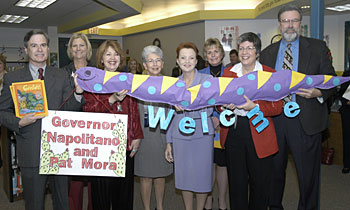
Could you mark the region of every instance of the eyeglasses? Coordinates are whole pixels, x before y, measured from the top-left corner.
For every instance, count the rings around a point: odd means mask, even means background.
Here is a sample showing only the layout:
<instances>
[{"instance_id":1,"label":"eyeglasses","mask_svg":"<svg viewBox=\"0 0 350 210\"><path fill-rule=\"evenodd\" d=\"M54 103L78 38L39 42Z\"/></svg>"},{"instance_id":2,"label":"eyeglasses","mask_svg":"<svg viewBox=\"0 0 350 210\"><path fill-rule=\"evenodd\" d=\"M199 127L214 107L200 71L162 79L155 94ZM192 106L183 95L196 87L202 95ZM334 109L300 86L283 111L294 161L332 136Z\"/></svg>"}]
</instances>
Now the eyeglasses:
<instances>
[{"instance_id":1,"label":"eyeglasses","mask_svg":"<svg viewBox=\"0 0 350 210\"><path fill-rule=\"evenodd\" d=\"M301 21L302 20L296 18L294 19L283 19L279 21L283 24L288 24L293 23L291 24L297 23Z\"/></svg>"},{"instance_id":2,"label":"eyeglasses","mask_svg":"<svg viewBox=\"0 0 350 210\"><path fill-rule=\"evenodd\" d=\"M162 59L158 58L157 59L153 60L155 59L150 59L146 61L146 62L151 64L155 62L157 64L161 63L162 61Z\"/></svg>"},{"instance_id":3,"label":"eyeglasses","mask_svg":"<svg viewBox=\"0 0 350 210\"><path fill-rule=\"evenodd\" d=\"M245 50L249 52L251 52L257 48L253 47L249 47L245 48L243 47L239 47L239 51L243 51L242 52Z\"/></svg>"}]
</instances>

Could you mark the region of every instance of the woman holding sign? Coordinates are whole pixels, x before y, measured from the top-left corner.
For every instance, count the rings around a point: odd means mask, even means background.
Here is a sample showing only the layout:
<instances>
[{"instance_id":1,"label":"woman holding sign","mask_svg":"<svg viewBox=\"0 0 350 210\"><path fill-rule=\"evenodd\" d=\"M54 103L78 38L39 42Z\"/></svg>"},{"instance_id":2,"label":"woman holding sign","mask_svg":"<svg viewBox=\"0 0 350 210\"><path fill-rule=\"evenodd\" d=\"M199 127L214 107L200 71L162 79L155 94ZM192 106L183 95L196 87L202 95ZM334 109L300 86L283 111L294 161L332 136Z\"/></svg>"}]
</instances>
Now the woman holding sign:
<instances>
[{"instance_id":1,"label":"woman holding sign","mask_svg":"<svg viewBox=\"0 0 350 210\"><path fill-rule=\"evenodd\" d=\"M258 100L253 102L246 97L243 90L238 89L237 94L245 98L246 103L239 106L232 104L224 106L228 109L232 110L235 116L235 120L234 124L230 126L225 144L229 185L230 209L233 210L260 210L267 210L268 200L270 177L270 173L272 169L272 160L271 155L275 154L278 150L277 141L273 122L270 117L281 114L282 110L282 101L272 102ZM261 48L261 42L259 38L256 34L249 32L241 35L238 40L239 48L239 57L241 62L230 68L225 69L223 77L232 77L237 78L254 71L263 71L274 72L275 70L261 64L257 61ZM259 133L255 128L262 123L260 121L255 127L251 122L257 115L249 119L247 115L251 110L258 107L270 124ZM248 197L248 185L249 187L249 200ZM252 80L257 78L250 77Z\"/></svg>"},{"instance_id":2,"label":"woman holding sign","mask_svg":"<svg viewBox=\"0 0 350 210\"><path fill-rule=\"evenodd\" d=\"M139 101L139 106L141 122L144 122L143 130L144 136L140 144L139 150L135 156L135 175L140 176L141 192L141 196L145 210L150 210L150 203L152 188L152 184L154 184L156 203L157 201L157 210L163 210L163 202L165 183L165 177L173 173L173 164L166 161L164 154L166 147L166 143L165 136L166 130L161 130L158 122L157 127L153 128L149 127L149 115L148 111L150 107L154 109L154 117L161 109L165 110L165 115L167 115L167 105L156 103L141 101ZM158 46L151 45L144 48L142 54L143 65L146 70L148 75L153 76L161 76L161 72L164 63L162 50Z\"/></svg>"},{"instance_id":3,"label":"woman holding sign","mask_svg":"<svg viewBox=\"0 0 350 210\"><path fill-rule=\"evenodd\" d=\"M136 153L138 149L140 141L143 137L138 108L136 100L126 94L127 90L120 91L122 92L111 94L97 94L84 92L84 96L86 103L83 110L87 112L96 112L105 113L124 114L128 115L127 135L126 139L127 143L126 150L126 161L125 178L120 177L116 178L108 177L94 177L91 179L92 187L92 199L93 209L105 210L109 210L112 203L112 209L125 210L132 210L133 208L134 171L134 162L133 157ZM125 59L123 52L120 46L116 41L109 40L102 43L98 49L96 54L97 60L97 67L106 71L116 72ZM121 142L124 138L118 137Z\"/></svg>"},{"instance_id":4,"label":"woman holding sign","mask_svg":"<svg viewBox=\"0 0 350 210\"><path fill-rule=\"evenodd\" d=\"M175 184L176 188L182 190L182 193L186 210L193 210L193 193L196 193L197 210L203 210L207 194L212 190L213 145L214 129L211 117L213 111L213 107L192 111L184 111L191 101L182 101L182 107L176 106L176 113L168 129L166 136L167 141L166 158L169 162L174 162L175 166ZM175 84L178 86L186 85L187 89L200 84L207 88L210 88L210 83L205 81L213 77L210 75L199 73L195 67L197 63L198 48L191 42L186 42L179 45L176 50L177 54L177 62L183 73L179 78L185 82L179 81ZM192 124L189 129L187 124Z\"/></svg>"},{"instance_id":5,"label":"woman holding sign","mask_svg":"<svg viewBox=\"0 0 350 210\"><path fill-rule=\"evenodd\" d=\"M91 58L92 54L92 48L90 42L85 34L81 33L74 33L71 37L68 43L67 50L67 54L69 58L72 62L62 68L63 70L67 71L68 75L71 75L71 85L73 89L75 86L73 76L77 69L82 68L88 66L88 63ZM88 184L88 210L92 210L91 191L91 183L89 182L87 177L71 176L69 183L69 200L70 210L82 210L83 206L84 183L87 182Z\"/></svg>"}]
</instances>

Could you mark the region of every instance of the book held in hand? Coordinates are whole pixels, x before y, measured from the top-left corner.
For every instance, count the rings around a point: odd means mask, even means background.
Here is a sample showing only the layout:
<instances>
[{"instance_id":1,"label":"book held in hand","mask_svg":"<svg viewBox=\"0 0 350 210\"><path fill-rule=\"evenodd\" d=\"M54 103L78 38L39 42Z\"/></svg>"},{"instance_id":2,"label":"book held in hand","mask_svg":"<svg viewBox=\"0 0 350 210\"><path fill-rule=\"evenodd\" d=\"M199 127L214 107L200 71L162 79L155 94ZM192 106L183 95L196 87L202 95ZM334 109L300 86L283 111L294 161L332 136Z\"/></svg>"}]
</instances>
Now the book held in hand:
<instances>
[{"instance_id":1,"label":"book held in hand","mask_svg":"<svg viewBox=\"0 0 350 210\"><path fill-rule=\"evenodd\" d=\"M26 115L31 113L35 113L35 115L46 116L48 115L48 110L47 101L44 82L43 80L33 80L33 81L13 83L10 87L11 92L14 103L16 115L17 117L21 118Z\"/></svg>"}]
</instances>

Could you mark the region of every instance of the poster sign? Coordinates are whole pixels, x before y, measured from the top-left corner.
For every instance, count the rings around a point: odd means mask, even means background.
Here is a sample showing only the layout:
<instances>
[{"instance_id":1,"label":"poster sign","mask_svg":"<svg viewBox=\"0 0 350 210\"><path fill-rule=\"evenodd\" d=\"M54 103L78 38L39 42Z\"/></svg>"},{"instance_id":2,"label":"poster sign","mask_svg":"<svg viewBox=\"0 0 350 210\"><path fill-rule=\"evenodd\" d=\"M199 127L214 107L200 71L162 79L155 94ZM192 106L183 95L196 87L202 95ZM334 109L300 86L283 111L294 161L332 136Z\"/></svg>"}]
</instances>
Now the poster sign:
<instances>
[{"instance_id":1,"label":"poster sign","mask_svg":"<svg viewBox=\"0 0 350 210\"><path fill-rule=\"evenodd\" d=\"M229 51L237 48L237 42L239 34L239 31L238 26L225 26L221 28L220 33L220 37L219 39L224 49L224 51Z\"/></svg>"},{"instance_id":2,"label":"poster sign","mask_svg":"<svg viewBox=\"0 0 350 210\"><path fill-rule=\"evenodd\" d=\"M102 113L75 112L61 111L53 111L49 110L49 115L42 119L40 164L40 174L72 175L95 176L125 177L127 136L127 115L110 114Z\"/></svg>"}]
</instances>

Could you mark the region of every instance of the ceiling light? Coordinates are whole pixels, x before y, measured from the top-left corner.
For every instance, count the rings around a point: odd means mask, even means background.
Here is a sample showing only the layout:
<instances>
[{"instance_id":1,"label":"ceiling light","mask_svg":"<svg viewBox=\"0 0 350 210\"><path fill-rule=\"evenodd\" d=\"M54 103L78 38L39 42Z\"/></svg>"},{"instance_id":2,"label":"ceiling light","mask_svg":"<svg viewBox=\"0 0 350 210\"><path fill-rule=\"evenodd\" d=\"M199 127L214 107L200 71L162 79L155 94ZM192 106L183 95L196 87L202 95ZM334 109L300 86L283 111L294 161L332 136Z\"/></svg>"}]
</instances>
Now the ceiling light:
<instances>
[{"instance_id":1,"label":"ceiling light","mask_svg":"<svg viewBox=\"0 0 350 210\"><path fill-rule=\"evenodd\" d=\"M3 23L20 23L27 19L28 17L29 19L29 16L25 16L13 15L3 15L1 16L0 17L0 22Z\"/></svg>"},{"instance_id":2,"label":"ceiling light","mask_svg":"<svg viewBox=\"0 0 350 210\"><path fill-rule=\"evenodd\" d=\"M21 0L16 3L16 6L24 7L35 8L43 9L55 2L57 0Z\"/></svg>"},{"instance_id":3,"label":"ceiling light","mask_svg":"<svg viewBox=\"0 0 350 210\"><path fill-rule=\"evenodd\" d=\"M309 5L305 5L300 7L302 8L300 9L308 9L312 7Z\"/></svg>"},{"instance_id":4,"label":"ceiling light","mask_svg":"<svg viewBox=\"0 0 350 210\"><path fill-rule=\"evenodd\" d=\"M331 7L327 7L326 9L340 12L349 10L350 12L350 4L345 4L347 5L339 6Z\"/></svg>"}]
</instances>

